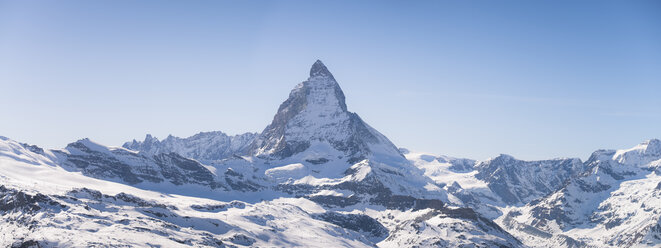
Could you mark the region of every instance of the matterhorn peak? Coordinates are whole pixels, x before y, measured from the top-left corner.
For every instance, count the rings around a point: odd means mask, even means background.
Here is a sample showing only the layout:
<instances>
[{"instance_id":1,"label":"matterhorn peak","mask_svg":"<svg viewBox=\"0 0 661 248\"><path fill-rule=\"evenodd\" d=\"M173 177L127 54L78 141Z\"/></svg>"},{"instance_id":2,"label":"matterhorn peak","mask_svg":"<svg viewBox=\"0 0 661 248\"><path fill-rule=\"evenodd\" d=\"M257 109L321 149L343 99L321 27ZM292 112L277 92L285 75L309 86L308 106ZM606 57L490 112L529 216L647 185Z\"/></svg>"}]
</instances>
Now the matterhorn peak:
<instances>
[{"instance_id":1,"label":"matterhorn peak","mask_svg":"<svg viewBox=\"0 0 661 248\"><path fill-rule=\"evenodd\" d=\"M324 77L333 78L334 81L334 79L332 75L325 65L323 63L321 60L316 60L316 61L312 66L310 72L310 77Z\"/></svg>"},{"instance_id":2,"label":"matterhorn peak","mask_svg":"<svg viewBox=\"0 0 661 248\"><path fill-rule=\"evenodd\" d=\"M315 154L327 154L328 158L312 158L312 160L329 161L338 159L329 149L345 155L340 157L350 162L359 161L377 153L381 156L403 158L397 148L384 136L363 122L358 115L347 110L344 93L328 69L321 61L317 60L310 69L310 78L296 86L291 92L288 99L282 103L272 122L252 144L249 153L261 157L268 157L280 159L290 157L308 150Z\"/></svg>"}]
</instances>

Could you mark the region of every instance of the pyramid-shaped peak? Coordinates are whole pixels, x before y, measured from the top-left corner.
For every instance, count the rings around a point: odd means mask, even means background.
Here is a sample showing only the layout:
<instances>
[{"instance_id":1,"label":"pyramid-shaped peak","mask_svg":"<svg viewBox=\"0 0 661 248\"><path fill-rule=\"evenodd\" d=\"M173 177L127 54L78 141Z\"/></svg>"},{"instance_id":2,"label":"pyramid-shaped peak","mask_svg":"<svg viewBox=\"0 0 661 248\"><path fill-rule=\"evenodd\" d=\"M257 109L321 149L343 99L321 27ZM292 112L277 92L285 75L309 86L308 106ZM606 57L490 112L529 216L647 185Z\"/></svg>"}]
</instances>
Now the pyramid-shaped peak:
<instances>
[{"instance_id":1,"label":"pyramid-shaped peak","mask_svg":"<svg viewBox=\"0 0 661 248\"><path fill-rule=\"evenodd\" d=\"M299 154L314 161L329 161L341 159L351 163L358 162L369 157L376 157L378 153L380 158L388 157L392 161L405 161L404 157L394 145L384 136L363 122L358 115L347 110L344 93L323 62L317 60L311 67L309 79L297 85L290 93L288 99L281 104L272 122L252 143L248 153L255 156L281 159L290 157Z\"/></svg>"},{"instance_id":2,"label":"pyramid-shaped peak","mask_svg":"<svg viewBox=\"0 0 661 248\"><path fill-rule=\"evenodd\" d=\"M333 77L332 75L327 68L323 63L321 60L316 60L316 61L312 66L310 70L310 77L319 77L317 76L326 77Z\"/></svg>"}]
</instances>

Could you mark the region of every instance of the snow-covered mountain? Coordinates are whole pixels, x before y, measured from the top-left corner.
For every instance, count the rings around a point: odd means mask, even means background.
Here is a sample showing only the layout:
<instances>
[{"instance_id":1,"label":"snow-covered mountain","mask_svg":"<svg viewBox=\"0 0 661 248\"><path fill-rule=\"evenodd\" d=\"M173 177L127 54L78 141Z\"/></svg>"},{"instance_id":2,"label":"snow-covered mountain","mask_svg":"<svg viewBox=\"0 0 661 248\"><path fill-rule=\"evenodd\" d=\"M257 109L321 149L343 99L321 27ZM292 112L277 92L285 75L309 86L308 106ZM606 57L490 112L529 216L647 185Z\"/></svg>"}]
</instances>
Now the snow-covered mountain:
<instances>
[{"instance_id":1,"label":"snow-covered mountain","mask_svg":"<svg viewBox=\"0 0 661 248\"><path fill-rule=\"evenodd\" d=\"M569 246L574 245L578 246L589 245L600 247L610 246L615 247L643 246L658 247L661 243L661 169L661 141L654 139L645 142L633 148L624 150L601 150L594 152L585 164L589 170L577 177L573 177L560 189L523 207L512 209L501 218L503 225L531 244L539 243L540 239L550 247L564 245Z\"/></svg>"},{"instance_id":2,"label":"snow-covered mountain","mask_svg":"<svg viewBox=\"0 0 661 248\"><path fill-rule=\"evenodd\" d=\"M275 115L273 122L260 133L229 136L221 132L201 133L188 138L169 137L161 142L147 134L145 141L126 142L123 147L108 147L83 138L62 149L48 150L3 138L0 142L0 206L2 234L0 241L3 245L74 246L110 245L115 246L299 246L311 247L330 246L380 246L384 247L477 245L482 246L517 247L523 244L492 221L458 201L450 201L447 193L410 161L384 136L368 125L356 114L348 111L342 91L332 75L320 60L312 66L308 80L297 85ZM102 234L107 238L97 239L97 234Z\"/></svg>"},{"instance_id":3,"label":"snow-covered mountain","mask_svg":"<svg viewBox=\"0 0 661 248\"><path fill-rule=\"evenodd\" d=\"M560 188L566 180L583 172L585 169L581 160L576 158L570 159L557 159L537 161L526 161L518 160L508 155L501 154L500 156L479 163L474 167L477 172L476 178L485 181L491 191L498 195L501 200L509 205L524 204L548 194Z\"/></svg>"},{"instance_id":4,"label":"snow-covered mountain","mask_svg":"<svg viewBox=\"0 0 661 248\"><path fill-rule=\"evenodd\" d=\"M183 138L175 137L171 135L162 141L147 134L143 142L134 140L130 142L126 142L122 147L132 150L139 151L149 154L169 153L173 152L185 157L194 159L199 161L208 162L225 159L235 155L244 153L247 148L253 141L257 134L255 133L247 133L231 136L219 131L214 132L202 132L187 138Z\"/></svg>"},{"instance_id":5,"label":"snow-covered mountain","mask_svg":"<svg viewBox=\"0 0 661 248\"><path fill-rule=\"evenodd\" d=\"M561 188L567 180L585 171L585 167L579 159L556 159L536 161L525 161L516 159L511 156L502 154L496 157L483 161L479 161L442 156L438 156L421 153L407 152L406 157L418 167L423 170L425 175L441 186L454 197L457 204L469 206L484 215L493 218L500 216L503 208L524 205L529 202L544 196Z\"/></svg>"},{"instance_id":6,"label":"snow-covered mountain","mask_svg":"<svg viewBox=\"0 0 661 248\"><path fill-rule=\"evenodd\" d=\"M187 138L167 137L162 142L148 134L142 142L134 140L119 147L109 147L83 138L60 149L44 149L0 136L0 246L35 247L89 246L186 247L507 247L661 246L661 142L654 139L628 150L598 150L585 163L576 158L524 161L505 155L482 161L413 152L399 148L347 108L343 91L322 61L315 61L307 80L297 85L281 105L270 124L260 133L248 133L232 136L219 132L203 132Z\"/></svg>"},{"instance_id":7,"label":"snow-covered mountain","mask_svg":"<svg viewBox=\"0 0 661 248\"><path fill-rule=\"evenodd\" d=\"M378 204L391 208L410 208L421 201L434 200L447 201L447 195L441 190L417 168L411 164L387 138L361 120L357 114L349 112L346 105L344 94L332 75L321 61L316 61L311 67L308 79L295 87L276 113L272 123L259 135L247 134L230 137L222 133L203 133L184 139L169 137L161 142L148 135L144 142L126 142L125 148L138 150L140 154L149 157L157 156L161 152L174 152L186 157L194 158L213 167L216 177L215 186L227 189L248 189L252 191L272 190L295 196L305 197L330 206L347 206L361 203Z\"/></svg>"},{"instance_id":8,"label":"snow-covered mountain","mask_svg":"<svg viewBox=\"0 0 661 248\"><path fill-rule=\"evenodd\" d=\"M249 153L258 157L264 157L274 159L282 159L305 153L305 160L319 165L330 161L341 160L350 163L355 163L365 159L402 162L406 161L397 148L383 135L368 125L356 114L348 111L344 94L339 85L323 63L318 60L312 65L309 79L299 84L291 91L288 99L281 104L273 120L253 142Z\"/></svg>"}]
</instances>

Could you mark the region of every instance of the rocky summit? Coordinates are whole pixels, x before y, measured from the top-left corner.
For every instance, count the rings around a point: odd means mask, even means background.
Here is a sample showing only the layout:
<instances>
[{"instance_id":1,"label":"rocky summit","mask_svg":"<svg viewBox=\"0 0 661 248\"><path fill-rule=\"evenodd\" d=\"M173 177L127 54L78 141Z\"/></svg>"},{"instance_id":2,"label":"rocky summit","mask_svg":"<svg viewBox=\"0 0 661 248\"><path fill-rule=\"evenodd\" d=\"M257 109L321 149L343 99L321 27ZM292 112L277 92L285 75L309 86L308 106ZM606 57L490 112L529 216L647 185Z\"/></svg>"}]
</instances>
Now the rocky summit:
<instances>
[{"instance_id":1,"label":"rocky summit","mask_svg":"<svg viewBox=\"0 0 661 248\"><path fill-rule=\"evenodd\" d=\"M316 151L319 156L311 159L321 162L339 159L349 163L354 163L362 160L370 156L382 156L388 159L403 159L403 157L395 146L383 135L368 125L356 114L348 111L345 101L345 95L331 73L321 61L317 60L310 70L310 77L305 81L297 85L289 94L289 98L282 103L272 121L253 142L249 151L249 155L277 159L287 158L308 151ZM339 152L340 156L331 156Z\"/></svg>"}]
</instances>

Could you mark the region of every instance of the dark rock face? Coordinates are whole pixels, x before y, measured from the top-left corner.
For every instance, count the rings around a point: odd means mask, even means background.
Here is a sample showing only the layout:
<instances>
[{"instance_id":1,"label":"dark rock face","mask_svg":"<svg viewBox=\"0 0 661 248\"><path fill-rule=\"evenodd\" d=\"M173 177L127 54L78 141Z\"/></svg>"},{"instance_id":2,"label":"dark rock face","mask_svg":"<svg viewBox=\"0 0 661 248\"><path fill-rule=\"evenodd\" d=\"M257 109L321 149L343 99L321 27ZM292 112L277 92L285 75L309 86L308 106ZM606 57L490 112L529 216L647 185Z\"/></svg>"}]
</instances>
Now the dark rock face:
<instances>
[{"instance_id":1,"label":"dark rock face","mask_svg":"<svg viewBox=\"0 0 661 248\"><path fill-rule=\"evenodd\" d=\"M256 241L255 239L242 234L235 234L235 235L227 239L227 241L232 242L232 243L244 246L249 246L253 245Z\"/></svg>"},{"instance_id":2,"label":"dark rock face","mask_svg":"<svg viewBox=\"0 0 661 248\"><path fill-rule=\"evenodd\" d=\"M224 174L225 176L225 180L227 184L232 190L236 190L245 192L252 191L257 191L264 188L264 187L257 183L247 178L242 174L235 171L231 169L227 169Z\"/></svg>"},{"instance_id":3,"label":"dark rock face","mask_svg":"<svg viewBox=\"0 0 661 248\"><path fill-rule=\"evenodd\" d=\"M317 76L324 77L328 77L334 80L333 76L327 68L320 60L316 60L314 64L312 66L309 75L311 77L319 77Z\"/></svg>"},{"instance_id":4,"label":"dark rock face","mask_svg":"<svg viewBox=\"0 0 661 248\"><path fill-rule=\"evenodd\" d=\"M215 181L215 176L205 167L197 161L182 157L181 155L174 153L152 155L135 153L120 149L112 150L105 148L97 148L87 140L83 140L72 143L67 146L68 154L61 151L56 151L59 155L64 158L64 164L81 171L85 175L101 179L116 178L129 184L137 184L145 181L154 183L169 182L176 185L189 184L199 184L213 188L226 187L222 183Z\"/></svg>"},{"instance_id":5,"label":"dark rock face","mask_svg":"<svg viewBox=\"0 0 661 248\"><path fill-rule=\"evenodd\" d=\"M267 126L264 130L251 145L249 153L254 154L258 153L258 149L269 150L274 150L273 156L280 157L288 157L309 147L309 142L293 142L288 143L282 140L285 134L285 129L289 120L293 119L298 114L303 111L307 104L307 96L309 93L309 88L305 87L295 89L291 92L288 99L281 104L271 124Z\"/></svg>"},{"instance_id":6,"label":"dark rock face","mask_svg":"<svg viewBox=\"0 0 661 248\"><path fill-rule=\"evenodd\" d=\"M35 145L31 145L24 143L21 144L21 145L28 150L34 153L43 155L44 154L44 150L41 148Z\"/></svg>"},{"instance_id":7,"label":"dark rock face","mask_svg":"<svg viewBox=\"0 0 661 248\"><path fill-rule=\"evenodd\" d=\"M156 208L176 210L178 209L175 206L167 205L146 200L136 196L122 192L115 195L109 195L103 194L99 191L91 189L85 188L78 188L67 192L65 196L68 197L66 200L72 200L76 202L80 199L88 199L96 201L103 201L112 202L118 205L130 205L145 208ZM64 199L66 198L61 197L60 198Z\"/></svg>"},{"instance_id":8,"label":"dark rock face","mask_svg":"<svg viewBox=\"0 0 661 248\"><path fill-rule=\"evenodd\" d=\"M133 173L134 168L127 164L120 161L113 156L109 156L101 152L93 150L88 147L81 141L72 143L67 146L67 149L75 148L84 154L68 155L65 164L81 170L83 174L98 178L118 178L129 184L135 184L147 180L153 182L163 182L161 178L155 177L156 171L153 171L148 168L143 168L142 171L145 172L143 178Z\"/></svg>"},{"instance_id":9,"label":"dark rock face","mask_svg":"<svg viewBox=\"0 0 661 248\"><path fill-rule=\"evenodd\" d=\"M11 245L12 248L37 248L42 247L41 243L35 240L26 240L22 241L16 242Z\"/></svg>"},{"instance_id":10,"label":"dark rock face","mask_svg":"<svg viewBox=\"0 0 661 248\"><path fill-rule=\"evenodd\" d=\"M513 205L527 203L532 200L546 195L562 187L569 178L576 176L586 170L583 164L579 159L560 159L537 161L527 161L517 160L510 156L506 155L501 155L493 159L477 164L474 168L478 170L477 178L485 181L490 189L495 193L502 198L505 203Z\"/></svg>"},{"instance_id":11,"label":"dark rock face","mask_svg":"<svg viewBox=\"0 0 661 248\"><path fill-rule=\"evenodd\" d=\"M532 215L537 219L544 220L539 222L534 223L533 226L538 227L543 227L546 225L546 221L555 221L560 224L561 228L567 226L565 225L576 222L570 217L572 213L570 211L565 204L560 206L554 206L550 207L544 206L537 206L531 210Z\"/></svg>"},{"instance_id":12,"label":"dark rock face","mask_svg":"<svg viewBox=\"0 0 661 248\"><path fill-rule=\"evenodd\" d=\"M0 211L2 215L13 212L28 213L34 213L43 209L44 208L50 208L56 211L67 206L62 205L48 196L39 193L32 195L24 192L6 188L2 185L0 185Z\"/></svg>"},{"instance_id":13,"label":"dark rock face","mask_svg":"<svg viewBox=\"0 0 661 248\"><path fill-rule=\"evenodd\" d=\"M352 230L363 234L367 236L371 240L376 243L377 242L384 239L388 236L388 230L380 223L376 220L366 215L360 214L345 214L334 212L329 211L324 213L313 216L314 218L318 219L335 224L346 229Z\"/></svg>"},{"instance_id":14,"label":"dark rock face","mask_svg":"<svg viewBox=\"0 0 661 248\"><path fill-rule=\"evenodd\" d=\"M245 203L237 201L233 201L228 204L223 204L203 205L191 205L191 209L192 208L199 211L214 212L218 212L225 211L231 208L238 208L242 209L246 207Z\"/></svg>"},{"instance_id":15,"label":"dark rock face","mask_svg":"<svg viewBox=\"0 0 661 248\"><path fill-rule=\"evenodd\" d=\"M153 156L155 162L161 170L160 173L171 182L176 185L180 185L185 183L194 184L203 184L213 188L221 187L222 185L214 181L214 175L206 168L196 161L182 157L182 156L176 153L169 153L167 154L159 154Z\"/></svg>"},{"instance_id":16,"label":"dark rock face","mask_svg":"<svg viewBox=\"0 0 661 248\"><path fill-rule=\"evenodd\" d=\"M331 207L345 207L353 205L360 203L361 199L361 198L354 195L354 196L347 197L339 196L322 195L319 195L315 196L310 196L306 197L306 198L324 206Z\"/></svg>"}]
</instances>

